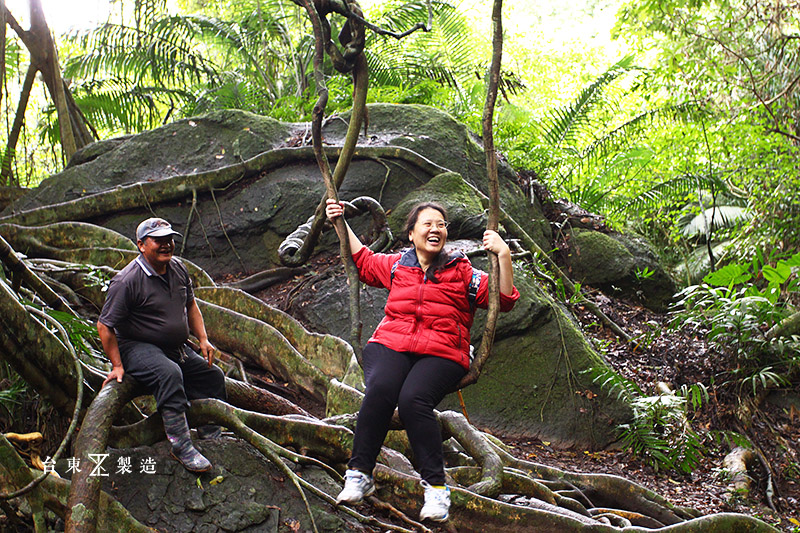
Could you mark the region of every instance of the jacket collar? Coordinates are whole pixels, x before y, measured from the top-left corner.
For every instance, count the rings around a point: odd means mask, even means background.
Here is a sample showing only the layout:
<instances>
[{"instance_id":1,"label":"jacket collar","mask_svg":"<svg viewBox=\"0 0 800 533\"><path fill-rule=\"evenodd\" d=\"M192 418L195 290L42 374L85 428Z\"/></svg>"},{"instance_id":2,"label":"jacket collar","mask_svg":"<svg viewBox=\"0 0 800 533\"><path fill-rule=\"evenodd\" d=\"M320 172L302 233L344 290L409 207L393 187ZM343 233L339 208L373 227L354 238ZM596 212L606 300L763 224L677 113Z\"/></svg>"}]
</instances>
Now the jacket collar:
<instances>
[{"instance_id":1,"label":"jacket collar","mask_svg":"<svg viewBox=\"0 0 800 533\"><path fill-rule=\"evenodd\" d=\"M399 261L399 265L411 267L421 268L414 246L401 251L401 256ZM466 255L460 251L450 251L444 250L440 253L446 253L448 257L444 267L449 267L461 258L466 258Z\"/></svg>"}]
</instances>

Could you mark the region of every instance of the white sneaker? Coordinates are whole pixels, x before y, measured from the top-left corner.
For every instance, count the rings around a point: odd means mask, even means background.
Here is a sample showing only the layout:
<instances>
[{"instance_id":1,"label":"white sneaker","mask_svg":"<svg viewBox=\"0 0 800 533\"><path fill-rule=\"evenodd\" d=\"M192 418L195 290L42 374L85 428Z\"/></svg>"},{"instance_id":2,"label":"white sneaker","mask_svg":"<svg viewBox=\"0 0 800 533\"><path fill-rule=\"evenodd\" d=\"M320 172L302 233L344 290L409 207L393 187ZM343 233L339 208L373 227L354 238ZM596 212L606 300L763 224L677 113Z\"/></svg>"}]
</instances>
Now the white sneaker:
<instances>
[{"instance_id":1,"label":"white sneaker","mask_svg":"<svg viewBox=\"0 0 800 533\"><path fill-rule=\"evenodd\" d=\"M343 490L338 495L336 500L337 504L344 503L357 504L365 497L369 496L375 492L375 485L372 477L364 473L357 470L348 469L345 474L345 482Z\"/></svg>"},{"instance_id":2,"label":"white sneaker","mask_svg":"<svg viewBox=\"0 0 800 533\"><path fill-rule=\"evenodd\" d=\"M450 491L449 487L437 488L422 480L421 483L425 491L424 496L425 502L420 514L420 521L427 519L439 522L447 521L449 515L450 499Z\"/></svg>"}]
</instances>

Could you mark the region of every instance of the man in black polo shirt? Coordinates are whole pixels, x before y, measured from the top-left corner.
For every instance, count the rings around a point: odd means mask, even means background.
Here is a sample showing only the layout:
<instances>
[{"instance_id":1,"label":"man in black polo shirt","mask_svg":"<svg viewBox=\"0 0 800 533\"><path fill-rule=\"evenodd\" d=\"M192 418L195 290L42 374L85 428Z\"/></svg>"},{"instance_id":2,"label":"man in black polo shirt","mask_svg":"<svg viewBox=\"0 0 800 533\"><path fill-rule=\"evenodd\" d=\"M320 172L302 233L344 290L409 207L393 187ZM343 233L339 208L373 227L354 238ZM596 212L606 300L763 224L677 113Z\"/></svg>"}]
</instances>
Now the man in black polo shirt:
<instances>
[{"instance_id":1,"label":"man in black polo shirt","mask_svg":"<svg viewBox=\"0 0 800 533\"><path fill-rule=\"evenodd\" d=\"M115 379L121 383L124 374L128 373L152 392L163 420L166 434L172 445L172 454L187 469L194 472L202 472L211 469L211 463L193 447L185 414L191 399L208 398L226 399L223 372L212 364L215 350L208 340L202 316L194 297L192 286L186 267L173 256L175 246L173 236L179 235L166 220L152 217L139 224L136 234L140 255L112 279L97 326L104 350L113 364L104 384ZM197 337L204 359L186 345L190 331ZM218 436L219 428L206 426L198 429L201 437Z\"/></svg>"}]
</instances>

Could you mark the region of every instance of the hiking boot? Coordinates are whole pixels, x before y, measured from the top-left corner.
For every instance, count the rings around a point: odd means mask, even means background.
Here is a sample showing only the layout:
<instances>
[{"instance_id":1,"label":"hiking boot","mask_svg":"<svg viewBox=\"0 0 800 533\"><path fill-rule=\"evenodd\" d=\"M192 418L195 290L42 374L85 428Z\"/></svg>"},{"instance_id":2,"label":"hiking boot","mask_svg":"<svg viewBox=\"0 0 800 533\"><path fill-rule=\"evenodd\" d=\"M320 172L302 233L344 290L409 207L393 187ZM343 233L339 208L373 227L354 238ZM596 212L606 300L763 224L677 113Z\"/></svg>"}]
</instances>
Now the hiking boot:
<instances>
[{"instance_id":1,"label":"hiking boot","mask_svg":"<svg viewBox=\"0 0 800 533\"><path fill-rule=\"evenodd\" d=\"M419 520L422 521L428 519L439 522L447 521L449 515L450 499L450 489L446 486L443 488L438 488L431 485L427 482L423 480L421 484L424 488L424 504L421 510Z\"/></svg>"},{"instance_id":2,"label":"hiking boot","mask_svg":"<svg viewBox=\"0 0 800 533\"><path fill-rule=\"evenodd\" d=\"M206 472L212 468L211 463L193 446L185 414L184 413L167 409L161 411L165 432L172 446L171 454L176 459L189 471L195 473Z\"/></svg>"},{"instance_id":3,"label":"hiking boot","mask_svg":"<svg viewBox=\"0 0 800 533\"><path fill-rule=\"evenodd\" d=\"M182 449L177 449L173 446L171 453L172 457L179 461L184 468L189 471L195 473L199 473L206 472L212 468L212 464L191 444L188 448Z\"/></svg>"},{"instance_id":4,"label":"hiking boot","mask_svg":"<svg viewBox=\"0 0 800 533\"><path fill-rule=\"evenodd\" d=\"M369 496L375 492L375 485L372 477L364 473L357 470L348 469L345 474L345 482L343 490L338 495L336 500L337 504L344 503L356 504L362 501L363 498Z\"/></svg>"}]
</instances>

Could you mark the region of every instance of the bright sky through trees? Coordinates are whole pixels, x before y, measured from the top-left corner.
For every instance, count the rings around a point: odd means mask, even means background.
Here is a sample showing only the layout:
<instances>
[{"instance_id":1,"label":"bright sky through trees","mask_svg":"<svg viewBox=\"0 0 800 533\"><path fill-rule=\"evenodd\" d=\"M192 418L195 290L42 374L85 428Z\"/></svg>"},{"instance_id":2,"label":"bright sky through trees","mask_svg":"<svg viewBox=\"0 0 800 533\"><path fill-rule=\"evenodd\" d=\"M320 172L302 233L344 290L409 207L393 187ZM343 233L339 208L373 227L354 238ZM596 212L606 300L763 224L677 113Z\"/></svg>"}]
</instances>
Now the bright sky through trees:
<instances>
[{"instance_id":1,"label":"bright sky through trees","mask_svg":"<svg viewBox=\"0 0 800 533\"><path fill-rule=\"evenodd\" d=\"M57 35L75 28L87 28L106 20L109 12L110 0L41 0L48 24ZM6 4L9 9L24 27L28 27L29 13L29 0L6 0Z\"/></svg>"}]
</instances>

